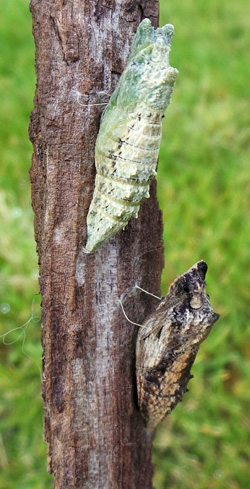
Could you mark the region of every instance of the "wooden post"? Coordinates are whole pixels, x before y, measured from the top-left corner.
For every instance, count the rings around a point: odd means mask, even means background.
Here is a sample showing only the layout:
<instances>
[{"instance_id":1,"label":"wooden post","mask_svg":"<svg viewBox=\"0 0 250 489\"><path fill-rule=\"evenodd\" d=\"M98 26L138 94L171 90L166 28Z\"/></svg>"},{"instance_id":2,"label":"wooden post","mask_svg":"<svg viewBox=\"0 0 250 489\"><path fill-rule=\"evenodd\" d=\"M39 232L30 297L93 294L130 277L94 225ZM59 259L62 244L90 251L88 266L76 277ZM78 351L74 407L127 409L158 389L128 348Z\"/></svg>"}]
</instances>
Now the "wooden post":
<instances>
[{"instance_id":1,"label":"wooden post","mask_svg":"<svg viewBox=\"0 0 250 489\"><path fill-rule=\"evenodd\" d=\"M151 198L143 203L137 220L132 220L125 230L110 240L92 255L84 255L81 250L86 240L86 217L93 191L95 173L94 150L101 113L104 107L94 104L105 103L114 89L128 57L133 36L141 19L148 17L156 28L158 20L158 0L148 0L145 5L138 0L116 2L89 0L49 0L45 2L30 0L36 49L37 86L30 126L30 136L34 149L31 171L32 203L35 215L35 232L40 268L40 286L42 298L43 389L44 409L44 432L48 447L48 471L54 474L54 488L121 489L148 489L152 487L152 471L151 452L153 435L145 427L136 405L135 374L135 344L136 328L127 322L122 313L118 300L123 295L127 314L135 321L142 321L152 308L152 298L131 292L136 283L148 290L160 295L160 278L163 265L162 222L156 198L156 183L151 185Z\"/></svg>"}]
</instances>

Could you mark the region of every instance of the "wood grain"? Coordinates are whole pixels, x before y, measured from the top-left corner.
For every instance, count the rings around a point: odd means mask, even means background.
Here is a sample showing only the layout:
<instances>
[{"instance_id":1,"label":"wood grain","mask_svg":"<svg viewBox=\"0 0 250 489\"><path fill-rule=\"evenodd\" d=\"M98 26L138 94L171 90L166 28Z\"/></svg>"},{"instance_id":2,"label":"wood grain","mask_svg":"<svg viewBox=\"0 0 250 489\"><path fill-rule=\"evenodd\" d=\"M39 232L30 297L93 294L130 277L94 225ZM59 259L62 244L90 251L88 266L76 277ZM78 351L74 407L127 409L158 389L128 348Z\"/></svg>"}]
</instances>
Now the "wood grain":
<instances>
[{"instance_id":1,"label":"wood grain","mask_svg":"<svg viewBox=\"0 0 250 489\"><path fill-rule=\"evenodd\" d=\"M37 85L30 125L30 136L34 150L30 174L36 238L40 269L40 286L42 298L42 329L43 363L42 387L44 403L44 435L48 445L48 471L54 474L54 488L121 489L148 489L152 487L152 471L151 452L153 435L145 429L135 401L135 334L133 326L127 323L119 306L118 297L137 283L148 290L159 288L163 262L162 235L162 221L156 198L156 185L154 181L150 190L151 198L142 204L138 219L130 222L126 230L113 238L92 256L82 255L81 250L86 240L86 217L92 196L95 176L94 149L102 108L93 104L107 101L105 94L111 94L127 61L133 36L141 20L147 16L156 28L158 20L158 2L121 1L51 0L44 2L31 0L33 31L36 47L36 63ZM129 315L139 321L153 308L151 301L141 300L135 309L128 307Z\"/></svg>"}]
</instances>

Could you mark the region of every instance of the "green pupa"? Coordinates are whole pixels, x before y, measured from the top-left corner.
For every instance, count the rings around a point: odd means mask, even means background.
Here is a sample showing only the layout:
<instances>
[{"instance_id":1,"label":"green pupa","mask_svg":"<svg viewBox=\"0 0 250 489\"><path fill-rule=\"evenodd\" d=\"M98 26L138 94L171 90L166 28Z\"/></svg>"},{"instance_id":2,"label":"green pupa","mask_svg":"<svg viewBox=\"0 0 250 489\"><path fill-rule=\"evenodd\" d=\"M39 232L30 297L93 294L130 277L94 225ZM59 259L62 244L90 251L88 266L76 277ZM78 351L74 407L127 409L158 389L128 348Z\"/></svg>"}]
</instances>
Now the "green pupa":
<instances>
[{"instance_id":1,"label":"green pupa","mask_svg":"<svg viewBox=\"0 0 250 489\"><path fill-rule=\"evenodd\" d=\"M170 102L178 71L169 65L169 57L171 41L175 30L170 23L155 30L149 19L144 19L139 26L133 40L131 55L102 117L100 128L96 143L95 154L96 175L94 192L87 218L87 240L84 251L90 253L98 249L109 238L125 228L130 219L137 217L141 202L149 196L149 186L156 173L157 164L162 132L162 120L165 111Z\"/></svg>"}]
</instances>

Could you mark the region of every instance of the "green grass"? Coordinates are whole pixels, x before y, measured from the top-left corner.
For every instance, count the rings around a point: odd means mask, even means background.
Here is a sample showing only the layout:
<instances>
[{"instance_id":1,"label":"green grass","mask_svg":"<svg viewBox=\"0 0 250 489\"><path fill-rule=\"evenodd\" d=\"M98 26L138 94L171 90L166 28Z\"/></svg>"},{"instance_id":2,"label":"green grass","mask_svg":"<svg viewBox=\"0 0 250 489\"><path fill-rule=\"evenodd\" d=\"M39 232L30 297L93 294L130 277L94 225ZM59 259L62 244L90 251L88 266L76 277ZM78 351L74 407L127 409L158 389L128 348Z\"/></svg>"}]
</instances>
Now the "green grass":
<instances>
[{"instance_id":1,"label":"green grass","mask_svg":"<svg viewBox=\"0 0 250 489\"><path fill-rule=\"evenodd\" d=\"M33 215L30 204L30 188L28 172L31 162L32 148L28 138L29 115L32 109L35 86L34 59L34 45L31 30L31 19L27 0L12 0L1 5L0 28L0 82L1 104L0 145L1 161L0 204L1 231L0 236L0 335L25 324L34 315L40 315L39 302L38 270L33 231ZM41 489L52 487L51 478L46 472L46 445L42 438L43 426L43 411L40 392L41 360L40 331L41 326L36 317L23 328L26 333L25 341L20 329L0 339L0 347L1 362L0 373L0 489Z\"/></svg>"},{"instance_id":2,"label":"green grass","mask_svg":"<svg viewBox=\"0 0 250 489\"><path fill-rule=\"evenodd\" d=\"M213 1L177 1L162 3L161 12L161 25L167 22L173 23L175 27L175 36L172 43L171 63L179 72L172 102L166 114L158 175L158 193L164 219L165 269L163 276L163 289L167 291L167 284L198 260L203 259L208 263L207 288L215 311L221 313L221 318L202 347L193 369L195 378L190 384L190 392L184 396L184 400L158 430L154 453L156 472L154 481L156 489L236 489L249 487L250 481L250 454L249 450L250 410L250 364L249 360L250 346L249 332L250 290L249 257L250 215L249 151L250 147L250 112L248 80L250 76L250 69L248 48L250 39L249 33L250 5L246 0L222 2Z\"/></svg>"},{"instance_id":3,"label":"green grass","mask_svg":"<svg viewBox=\"0 0 250 489\"><path fill-rule=\"evenodd\" d=\"M250 76L249 49L250 3L246 0L219 2L214 0L199 2L194 0L166 2L161 0L161 25L167 22L174 23L176 33L172 43L171 64L180 70L172 102L166 114L158 174L158 194L164 218L164 233L166 265L162 280L164 294L171 280L202 258L209 264L207 280L208 290L214 310L221 314L221 318L202 347L193 370L195 378L190 384L190 392L158 429L154 452L155 474L154 485L156 489L246 489L250 483L250 388L250 341L249 336L250 288L249 258L250 214L249 152L250 134L249 80ZM27 0L12 0L1 5L0 30L0 83L2 123L0 133L1 164L0 211L2 232L0 236L0 297L1 334L26 323L32 316L32 309L39 316L38 274L33 231L33 217L30 205L29 169L32 149L28 139L28 123L35 89L34 48ZM42 440L42 405L40 395L40 324L34 317L25 328L27 339L19 338L20 329L7 336L4 342L18 342L8 345L0 344L0 489L42 489L52 487L51 477L46 474L46 445Z\"/></svg>"}]
</instances>

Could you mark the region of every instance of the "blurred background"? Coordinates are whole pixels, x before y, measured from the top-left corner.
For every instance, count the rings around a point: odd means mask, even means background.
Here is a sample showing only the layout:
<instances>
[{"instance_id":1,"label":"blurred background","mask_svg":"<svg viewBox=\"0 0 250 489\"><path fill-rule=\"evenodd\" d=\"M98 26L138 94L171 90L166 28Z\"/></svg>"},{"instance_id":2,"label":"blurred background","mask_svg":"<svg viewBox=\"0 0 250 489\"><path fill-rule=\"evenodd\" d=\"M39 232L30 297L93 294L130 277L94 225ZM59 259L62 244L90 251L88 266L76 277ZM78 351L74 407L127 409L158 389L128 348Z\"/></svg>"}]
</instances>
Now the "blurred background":
<instances>
[{"instance_id":1,"label":"blurred background","mask_svg":"<svg viewBox=\"0 0 250 489\"><path fill-rule=\"evenodd\" d=\"M162 291L164 295L177 274L184 272L198 260L203 259L208 263L207 288L213 308L222 316L201 348L193 369L195 379L189 383L190 391L169 417L158 428L154 451L155 474L154 485L156 489L237 489L250 487L250 275L249 271L250 203L249 157L250 141L250 114L249 91L250 68L249 47L250 4L248 0L228 1L161 0L160 26L171 22L175 27L175 36L172 43L171 64L179 70L175 92L165 117L158 175L158 194L164 220L165 266L162 281ZM1 164L0 209L1 222L0 245L1 258L0 307L0 480L0 489L52 489L52 478L46 472L46 445L42 440L42 404L40 394L40 365L41 361L39 296L37 259L33 234L33 215L30 203L30 188L28 172L31 162L32 147L28 139L28 126L35 88L34 55L31 19L27 0L12 0L1 4L0 33L0 66L1 122L0 135Z\"/></svg>"}]
</instances>

